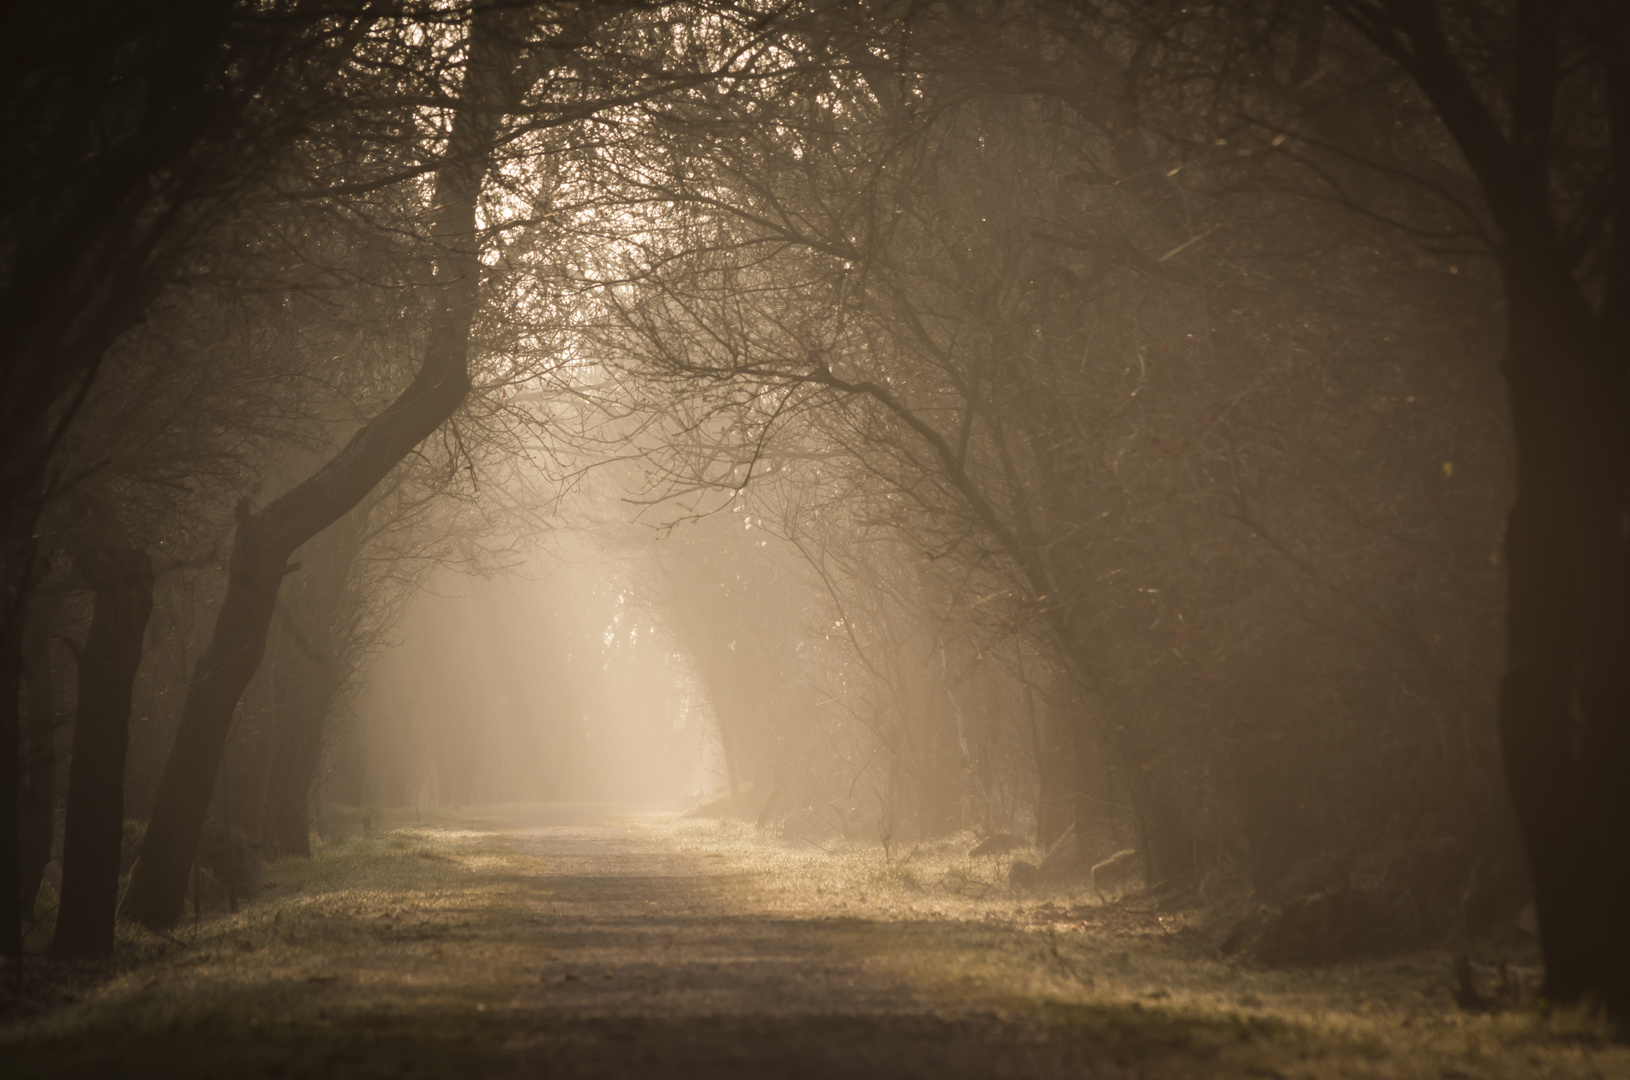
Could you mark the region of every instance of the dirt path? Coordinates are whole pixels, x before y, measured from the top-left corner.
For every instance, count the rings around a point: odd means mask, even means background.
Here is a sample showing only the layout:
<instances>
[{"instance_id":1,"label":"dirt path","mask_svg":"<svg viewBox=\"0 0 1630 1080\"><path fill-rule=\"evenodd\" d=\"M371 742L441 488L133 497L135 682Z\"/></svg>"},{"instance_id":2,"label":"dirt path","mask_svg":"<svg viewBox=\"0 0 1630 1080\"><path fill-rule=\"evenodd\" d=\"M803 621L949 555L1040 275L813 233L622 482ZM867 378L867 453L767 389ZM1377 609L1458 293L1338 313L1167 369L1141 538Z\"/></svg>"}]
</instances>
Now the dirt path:
<instances>
[{"instance_id":1,"label":"dirt path","mask_svg":"<svg viewBox=\"0 0 1630 1080\"><path fill-rule=\"evenodd\" d=\"M753 904L754 878L724 853L673 850L623 817L574 816L571 821L537 823L511 833L514 849L544 868L524 916L532 930L516 946L532 957L527 979L499 1009L513 1063L501 1070L524 1076L910 1076L933 1077L1095 1075L1083 1053L990 1006L951 1005L877 961L899 926L866 920L779 913Z\"/></svg>"},{"instance_id":2,"label":"dirt path","mask_svg":"<svg viewBox=\"0 0 1630 1080\"><path fill-rule=\"evenodd\" d=\"M1326 973L1352 984L1331 1004L1301 983L1201 966L1157 933L1112 936L1050 903L1026 908L1007 896L950 909L912 900L938 894L898 866L787 853L661 818L582 808L516 808L402 822L324 849L310 864L279 863L260 897L242 913L208 920L169 943L132 941L117 968L83 973L53 1006L0 1028L0 1075L682 1077L1022 1077L1614 1075L1630 1061L1612 1047L1571 1045L1513 1060L1512 1021L1471 1029L1392 974ZM1353 1015L1394 991L1398 1013L1362 1020Z\"/></svg>"}]
</instances>

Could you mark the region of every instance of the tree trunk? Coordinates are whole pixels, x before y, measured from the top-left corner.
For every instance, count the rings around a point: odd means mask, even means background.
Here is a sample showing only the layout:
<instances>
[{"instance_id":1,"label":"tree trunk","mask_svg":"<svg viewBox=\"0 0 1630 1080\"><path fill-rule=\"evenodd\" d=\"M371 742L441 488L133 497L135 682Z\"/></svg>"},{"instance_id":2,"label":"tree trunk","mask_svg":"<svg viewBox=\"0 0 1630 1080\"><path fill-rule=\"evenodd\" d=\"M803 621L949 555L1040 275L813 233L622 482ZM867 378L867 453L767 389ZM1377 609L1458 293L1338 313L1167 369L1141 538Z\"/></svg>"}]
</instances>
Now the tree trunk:
<instances>
[{"instance_id":1,"label":"tree trunk","mask_svg":"<svg viewBox=\"0 0 1630 1080\"><path fill-rule=\"evenodd\" d=\"M1044 851L1050 849L1065 833L1079 811L1079 800L1074 798L1074 736L1067 726L1060 723L1052 710L1038 719L1032 687L1026 682L1025 693L1033 755L1036 761L1037 782L1036 825L1036 846Z\"/></svg>"},{"instance_id":2,"label":"tree trunk","mask_svg":"<svg viewBox=\"0 0 1630 1080\"><path fill-rule=\"evenodd\" d=\"M1120 715L1137 707L1125 703L1111 704L1104 693L1080 695L1071 705L1070 728L1075 755L1074 802L1078 838L1090 837L1099 814L1087 794L1096 786L1089 740L1101 739L1121 776L1125 778L1138 850L1144 862L1146 884L1152 887L1187 878L1194 872L1193 817L1170 789L1154 741L1137 717ZM1083 699L1094 701L1091 707L1083 707Z\"/></svg>"},{"instance_id":3,"label":"tree trunk","mask_svg":"<svg viewBox=\"0 0 1630 1080\"><path fill-rule=\"evenodd\" d=\"M108 348L141 314L163 283L169 231L174 228L177 167L221 112L217 78L225 53L220 46L235 6L228 0L198 0L120 19L110 7L87 34L85 12L66 5L41 7L25 25L12 27L22 83L59 84L77 105L62 114L27 106L27 97L8 96L8 130L14 133L10 180L17 196L2 207L9 265L28 267L0 287L0 956L20 951L18 835L21 636L34 572L35 526L56 478L49 475L56 444Z\"/></svg>"},{"instance_id":4,"label":"tree trunk","mask_svg":"<svg viewBox=\"0 0 1630 1080\"><path fill-rule=\"evenodd\" d=\"M22 794L21 714L24 638L29 612L29 599L40 570L38 546L33 533L47 491L44 468L20 475L15 463L0 457L0 469L9 470L0 477L0 956L21 956L22 876L18 813Z\"/></svg>"},{"instance_id":5,"label":"tree trunk","mask_svg":"<svg viewBox=\"0 0 1630 1080\"><path fill-rule=\"evenodd\" d=\"M21 628L25 614L23 600L19 596L8 607L5 620L0 622L0 957L20 957L22 949L21 934L21 884L18 818L20 775L20 752Z\"/></svg>"},{"instance_id":6,"label":"tree trunk","mask_svg":"<svg viewBox=\"0 0 1630 1080\"><path fill-rule=\"evenodd\" d=\"M300 659L282 658L274 674L275 718L271 764L267 783L264 843L273 854L310 857L310 792L320 760L325 722L338 692L337 680L327 664Z\"/></svg>"},{"instance_id":7,"label":"tree trunk","mask_svg":"<svg viewBox=\"0 0 1630 1080\"><path fill-rule=\"evenodd\" d=\"M73 551L74 562L95 591L92 620L79 663L78 698L72 738L64 837L62 892L51 952L59 956L107 955L113 946L124 815L124 774L133 686L141 659L144 633L153 605L154 577L150 558L123 538L103 535L102 542Z\"/></svg>"},{"instance_id":8,"label":"tree trunk","mask_svg":"<svg viewBox=\"0 0 1630 1080\"><path fill-rule=\"evenodd\" d=\"M1496 227L1508 322L1507 367L1519 487L1505 538L1508 595L1507 661L1498 699L1503 764L1534 886L1547 998L1566 1002L1595 997L1623 1022L1630 1017L1630 783L1630 551L1630 398L1626 370L1630 277L1622 272L1629 249L1621 211L1602 226L1604 281L1594 304L1576 277L1592 234L1559 225L1553 197L1561 165L1556 131L1561 73L1574 64L1561 5L1534 0L1516 5L1506 52L1510 78L1503 110L1493 110L1467 72L1434 4L1400 4L1378 21L1369 5L1331 4L1406 71L1426 94L1472 170ZM1603 92L1610 116L1606 147L1611 161L1623 156L1624 100L1610 77Z\"/></svg>"},{"instance_id":9,"label":"tree trunk","mask_svg":"<svg viewBox=\"0 0 1630 1080\"><path fill-rule=\"evenodd\" d=\"M1594 319L1567 279L1549 282L1514 258L1506 273L1511 337L1507 361L1518 462L1518 498L1510 516L1505 545L1508 581L1507 671L1501 686L1499 719L1504 765L1532 877L1549 998L1562 1002L1598 997L1620 1018L1630 1017L1630 933L1623 914L1630 909L1630 709L1630 490L1625 473L1630 414L1620 361L1598 340Z\"/></svg>"},{"instance_id":10,"label":"tree trunk","mask_svg":"<svg viewBox=\"0 0 1630 1080\"><path fill-rule=\"evenodd\" d=\"M1140 849L1143 856L1147 885L1154 886L1180 881L1191 876L1195 868L1193 836L1188 815L1166 789L1157 770L1150 762L1140 766L1124 766Z\"/></svg>"},{"instance_id":11,"label":"tree trunk","mask_svg":"<svg viewBox=\"0 0 1630 1080\"><path fill-rule=\"evenodd\" d=\"M1094 837L1101 822L1101 815L1091 796L1094 784L1095 756L1090 749L1096 734L1091 723L1077 722L1073 726L1067 763L1070 771L1068 785L1070 821L1074 824L1078 860L1084 866L1090 838Z\"/></svg>"},{"instance_id":12,"label":"tree trunk","mask_svg":"<svg viewBox=\"0 0 1630 1080\"><path fill-rule=\"evenodd\" d=\"M348 613L346 585L361 540L361 513L349 515L300 551L302 571L290 590L272 674L274 725L265 807L264 840L274 854L310 857L310 794L320 760L326 721L342 688L344 659L348 644L343 624Z\"/></svg>"},{"instance_id":13,"label":"tree trunk","mask_svg":"<svg viewBox=\"0 0 1630 1080\"><path fill-rule=\"evenodd\" d=\"M1132 718L1119 723L1112 719L1107 722L1110 745L1118 770L1125 779L1138 847L1144 862L1146 884L1153 887L1184 879L1192 875L1195 868L1193 823L1190 814L1171 790L1160 759L1141 723Z\"/></svg>"},{"instance_id":14,"label":"tree trunk","mask_svg":"<svg viewBox=\"0 0 1630 1080\"><path fill-rule=\"evenodd\" d=\"M22 916L29 916L51 857L56 801L55 703L50 638L56 597L36 594L33 612L24 630L22 657L26 708L22 744L23 763L19 837Z\"/></svg>"},{"instance_id":15,"label":"tree trunk","mask_svg":"<svg viewBox=\"0 0 1630 1080\"><path fill-rule=\"evenodd\" d=\"M724 760L733 814L739 812L740 788L737 737L733 696L726 696L726 683L731 673L727 671L722 649L710 648L708 661L699 664L714 716L720 740L721 754Z\"/></svg>"},{"instance_id":16,"label":"tree trunk","mask_svg":"<svg viewBox=\"0 0 1630 1080\"><path fill-rule=\"evenodd\" d=\"M411 385L317 472L258 512L240 503L226 595L209 645L198 661L123 908L125 915L155 930L174 926L181 918L187 878L236 705L262 659L280 585L294 551L355 506L405 457L454 413L469 391L467 361L481 268L475 213L479 189L490 162L498 118L499 86L513 69L516 45L499 32L500 9L475 5L459 110L454 117L445 160L435 175L433 235L439 246L435 275L440 296L419 370Z\"/></svg>"}]
</instances>

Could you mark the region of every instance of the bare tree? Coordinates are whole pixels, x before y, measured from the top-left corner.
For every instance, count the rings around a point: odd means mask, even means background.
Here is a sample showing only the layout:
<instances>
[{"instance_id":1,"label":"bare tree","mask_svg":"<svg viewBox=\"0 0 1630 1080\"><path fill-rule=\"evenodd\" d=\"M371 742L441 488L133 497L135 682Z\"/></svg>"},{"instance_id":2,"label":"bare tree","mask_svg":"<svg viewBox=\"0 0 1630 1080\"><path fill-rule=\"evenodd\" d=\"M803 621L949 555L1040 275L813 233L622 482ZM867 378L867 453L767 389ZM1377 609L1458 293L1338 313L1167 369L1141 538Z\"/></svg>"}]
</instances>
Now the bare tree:
<instances>
[{"instance_id":1,"label":"bare tree","mask_svg":"<svg viewBox=\"0 0 1630 1080\"><path fill-rule=\"evenodd\" d=\"M0 108L4 143L12 153L0 223L0 371L5 389L0 398L0 764L0 918L0 956L18 951L16 822L18 649L31 580L34 524L58 482L50 471L54 451L112 343L139 321L195 233L209 224L230 189L280 142L289 88L330 69L331 56L315 56L294 21L272 30L254 17L235 22L236 4L211 0L153 12L118 4L35 9L14 26Z\"/></svg>"},{"instance_id":2,"label":"bare tree","mask_svg":"<svg viewBox=\"0 0 1630 1080\"><path fill-rule=\"evenodd\" d=\"M477 310L480 269L475 213L482 180L489 168L507 83L513 79L519 56L493 14L478 9L471 23L466 68L444 162L435 175L433 235L440 251L435 270L439 299L417 376L389 408L362 428L339 454L304 482L257 512L240 505L229 586L210 646L201 656L122 911L133 919L158 928L173 925L178 918L195 847L236 703L258 666L286 564L295 550L358 503L400 460L450 416L468 393L469 332Z\"/></svg>"},{"instance_id":3,"label":"bare tree","mask_svg":"<svg viewBox=\"0 0 1630 1080\"><path fill-rule=\"evenodd\" d=\"M1517 455L1518 492L1504 539L1508 586L1507 667L1500 694L1500 725L1508 782L1518 811L1535 888L1549 996L1565 1002L1596 994L1619 1016L1630 1014L1630 932L1619 915L1630 902L1630 796L1621 778L1630 766L1630 665L1630 546L1625 543L1630 474L1630 393L1624 378L1630 320L1630 246L1625 231L1630 185L1622 160L1630 107L1620 82L1630 55L1630 29L1621 10L1610 4L1519 2L1459 16L1418 0L1338 1L1329 5L1415 82L1464 156L1492 225L1508 320L1506 366Z\"/></svg>"}]
</instances>

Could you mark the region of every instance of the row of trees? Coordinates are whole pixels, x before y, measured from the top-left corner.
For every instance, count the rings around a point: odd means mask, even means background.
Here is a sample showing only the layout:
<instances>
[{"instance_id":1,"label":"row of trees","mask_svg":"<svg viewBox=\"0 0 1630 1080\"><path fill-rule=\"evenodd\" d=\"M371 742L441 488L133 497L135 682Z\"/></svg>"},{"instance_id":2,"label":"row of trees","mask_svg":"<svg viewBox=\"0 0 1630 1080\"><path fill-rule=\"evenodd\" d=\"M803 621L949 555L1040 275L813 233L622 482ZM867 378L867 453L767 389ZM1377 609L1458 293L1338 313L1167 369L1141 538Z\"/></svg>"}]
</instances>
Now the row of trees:
<instances>
[{"instance_id":1,"label":"row of trees","mask_svg":"<svg viewBox=\"0 0 1630 1080\"><path fill-rule=\"evenodd\" d=\"M127 732L156 576L226 562L165 629L212 612L213 628L174 645L201 649L193 671L161 692L180 701L122 911L151 927L176 923L234 718L274 636L266 832L278 848L300 852L320 734L369 617L391 607L388 585L410 555L446 550L469 526L432 499L529 435L504 402L563 360L550 337L562 319L538 274L576 137L603 110L714 78L713 64L742 73L787 62L754 49L764 20L724 12L708 37L717 50L676 50L670 18L636 3L553 10L502 4L440 10L210 4L32 14L7 91L7 142L25 155L6 219L6 462L4 807L3 951L16 953L24 892L30 905L51 812L49 644L29 669L28 882L16 849L23 642L49 641L53 623L42 568L57 550L70 552L75 572L56 591L92 588L95 608L83 648L69 773L58 952L104 952L111 944L118 884ZM478 380L483 400L448 427Z\"/></svg>"},{"instance_id":2,"label":"row of trees","mask_svg":"<svg viewBox=\"0 0 1630 1080\"><path fill-rule=\"evenodd\" d=\"M190 678L123 910L151 927L174 924L234 716L266 650L295 553L315 541L309 587L291 592L276 710L314 717L340 680L331 635L351 618L334 599L376 522L356 512L409 457L452 478L501 452L578 446L647 455L645 494L705 517L729 500L791 547L746 563L693 547L665 582L669 626L712 693L735 783L833 788L832 758L880 769L880 833L894 836L905 791L925 835L1029 801L1046 835L1067 803L1080 839L1131 824L1153 883L1185 879L1232 858L1272 892L1315 852L1451 836L1509 866L1500 763L1534 882L1550 995L1630 1002L1630 932L1614 918L1630 894L1626 647L1625 445L1622 83L1630 33L1612 4L1523 0L1447 10L1425 0L1267 0L1246 4L647 5L342 6L196 4L33 13L4 91L8 144L22 148L3 227L0 774L41 815L35 780L49 693L29 693L31 757L19 757L24 652L36 653L42 523L61 518L62 547L96 598L80 666L63 882L84 880L94 948L110 940L120 764L158 539L186 533L191 554L233 532L217 613ZM781 594L816 616L824 660L749 606ZM280 726L273 745L308 775L315 721ZM19 852L6 849L0 899L16 904ZM1060 778L1043 727L1062 733L1074 765ZM3 908L1 947L16 951L17 911ZM1503 577L1507 610L1503 683L1497 627ZM1504 309L1505 385L1492 378ZM1517 509L1500 528L1513 460Z\"/></svg>"},{"instance_id":3,"label":"row of trees","mask_svg":"<svg viewBox=\"0 0 1630 1080\"><path fill-rule=\"evenodd\" d=\"M583 271L608 283L601 349L665 388L664 417L684 452L663 459L674 489L732 495L754 476L765 517L823 567L864 536L945 578L977 656L999 631L1042 653L1059 676L1079 775L1103 752L1126 792L1151 882L1187 879L1233 849L1261 892L1284 889L1313 854L1460 837L1465 877L1518 878L1509 792L1533 875L1551 994L1623 1000L1621 931L1598 905L1624 894L1623 813L1611 772L1623 765L1622 653L1623 348L1615 343L1623 175L1610 159L1625 27L1599 5L1522 5L1448 15L1427 4L1106 7L1086 13L1041 6L935 7L870 38L864 53L773 101L723 96L653 117L606 164L640 224L581 256ZM1495 377L1502 305L1506 318L1504 386ZM1500 586L1510 607L1501 683ZM1096 802L1077 781L1079 833ZM871 663L882 639L857 642L856 663ZM1502 522L1514 460L1518 509ZM904 743L876 731L884 750L906 761Z\"/></svg>"}]
</instances>

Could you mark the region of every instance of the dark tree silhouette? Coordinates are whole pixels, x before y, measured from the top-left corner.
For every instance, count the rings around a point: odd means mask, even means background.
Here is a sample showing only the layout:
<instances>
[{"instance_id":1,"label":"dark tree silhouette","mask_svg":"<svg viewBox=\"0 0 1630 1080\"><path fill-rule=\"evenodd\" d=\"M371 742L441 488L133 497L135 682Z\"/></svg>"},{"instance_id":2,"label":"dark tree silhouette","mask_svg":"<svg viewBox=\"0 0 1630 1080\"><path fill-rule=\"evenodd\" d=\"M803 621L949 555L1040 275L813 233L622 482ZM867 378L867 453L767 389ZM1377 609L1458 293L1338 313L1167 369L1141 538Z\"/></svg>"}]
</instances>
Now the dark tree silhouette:
<instances>
[{"instance_id":1,"label":"dark tree silhouette","mask_svg":"<svg viewBox=\"0 0 1630 1080\"><path fill-rule=\"evenodd\" d=\"M503 13L478 7L471 19L467 62L444 160L434 175L437 306L414 381L379 415L363 426L342 450L314 474L258 511L239 505L228 587L210 644L199 661L157 795L150 822L122 909L125 915L150 927L170 927L180 918L187 879L235 709L264 652L280 585L295 550L355 506L411 451L454 413L469 391L470 330L477 311L481 265L475 210L502 115L503 86L514 78L518 45L499 26Z\"/></svg>"},{"instance_id":2,"label":"dark tree silhouette","mask_svg":"<svg viewBox=\"0 0 1630 1080\"><path fill-rule=\"evenodd\" d=\"M55 454L113 343L141 321L196 237L218 219L235 189L307 120L360 22L342 9L304 16L250 10L232 0L181 0L177 3L32 5L11 23L0 90L0 138L10 162L0 194L0 514L0 824L0 956L18 951L16 826L19 651L32 579L35 523L66 480L52 471Z\"/></svg>"},{"instance_id":3,"label":"dark tree silhouette","mask_svg":"<svg viewBox=\"0 0 1630 1080\"><path fill-rule=\"evenodd\" d=\"M1330 5L1414 80L1465 157L1497 234L1496 253L1505 295L1508 342L1505 360L1517 457L1518 493L1507 526L1507 668L1500 690L1500 728L1508 784L1517 810L1535 891L1548 995L1559 1002L1597 996L1622 1018L1630 1012L1630 783L1630 510L1630 387L1625 383L1630 344L1630 104L1630 27L1617 4L1529 0L1456 14L1426 0L1331 1Z\"/></svg>"},{"instance_id":4,"label":"dark tree silhouette","mask_svg":"<svg viewBox=\"0 0 1630 1080\"><path fill-rule=\"evenodd\" d=\"M142 655L143 638L153 606L154 578L151 557L133 546L115 518L102 506L89 513L90 521L74 538L71 550L75 566L93 588L93 619L79 659L79 692L73 732L65 821L62 887L52 951L61 956L101 955L112 951L124 818L124 776L131 706L131 690Z\"/></svg>"}]
</instances>

